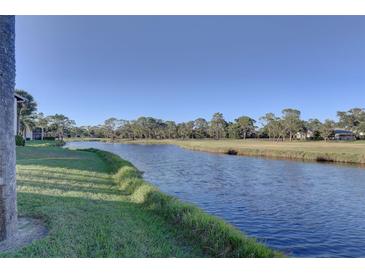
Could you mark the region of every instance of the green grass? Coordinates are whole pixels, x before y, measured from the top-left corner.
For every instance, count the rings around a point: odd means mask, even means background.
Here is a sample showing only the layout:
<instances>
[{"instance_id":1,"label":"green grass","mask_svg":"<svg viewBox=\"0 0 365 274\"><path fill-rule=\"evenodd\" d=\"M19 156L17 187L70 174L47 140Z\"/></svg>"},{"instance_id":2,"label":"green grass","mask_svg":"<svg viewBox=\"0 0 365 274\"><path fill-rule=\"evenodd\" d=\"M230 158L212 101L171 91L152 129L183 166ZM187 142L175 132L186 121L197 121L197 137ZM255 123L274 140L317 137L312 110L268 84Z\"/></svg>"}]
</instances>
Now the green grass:
<instances>
[{"instance_id":1,"label":"green grass","mask_svg":"<svg viewBox=\"0 0 365 274\"><path fill-rule=\"evenodd\" d=\"M157 188L143 181L140 172L129 163L110 153L93 150L75 151L53 146L52 141L46 144L39 142L31 142L25 147L17 147L18 210L20 215L42 219L49 230L48 236L16 252L10 253L0 253L0 257L269 257L282 255L245 236L236 229L219 219L204 213L194 206L182 203L176 199L160 192Z\"/></svg>"},{"instance_id":2,"label":"green grass","mask_svg":"<svg viewBox=\"0 0 365 274\"><path fill-rule=\"evenodd\" d=\"M324 161L361 164L365 164L365 141L355 141L351 142L339 141L323 142L325 141L304 141L282 142L276 142L252 139L246 140L228 140L141 140L131 141L121 140L121 142L127 142L146 143L157 144L161 143L166 144L174 144L188 149L200 151L248 156L258 156L290 159L297 160Z\"/></svg>"}]
</instances>

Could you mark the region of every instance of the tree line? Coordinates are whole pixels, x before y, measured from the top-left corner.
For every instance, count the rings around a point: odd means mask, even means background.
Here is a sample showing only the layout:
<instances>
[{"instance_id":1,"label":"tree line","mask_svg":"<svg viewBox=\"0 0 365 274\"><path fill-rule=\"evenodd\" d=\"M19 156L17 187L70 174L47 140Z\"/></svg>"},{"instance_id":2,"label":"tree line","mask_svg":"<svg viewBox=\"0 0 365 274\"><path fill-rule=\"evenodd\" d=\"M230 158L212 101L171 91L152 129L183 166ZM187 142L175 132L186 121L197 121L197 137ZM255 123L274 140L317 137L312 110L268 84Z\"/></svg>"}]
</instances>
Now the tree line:
<instances>
[{"instance_id":1,"label":"tree line","mask_svg":"<svg viewBox=\"0 0 365 274\"><path fill-rule=\"evenodd\" d=\"M17 111L17 128L18 130L17 135L25 137L26 129L33 130L36 128L40 128L42 132L42 136L49 137L57 138L63 140L64 136L68 136L74 132L76 128L76 124L75 121L62 114L57 114L46 116L41 112L38 112L38 106L32 95L26 91L18 89L14 91L19 95L26 99L24 103L18 104Z\"/></svg>"},{"instance_id":2,"label":"tree line","mask_svg":"<svg viewBox=\"0 0 365 274\"><path fill-rule=\"evenodd\" d=\"M17 90L16 92L28 100L17 110L20 122L20 135L27 127L31 129L36 127L41 128L45 136L52 136L61 139L65 136L72 137L79 137L139 139L221 139L228 138L235 139L258 138L266 138L274 141L300 139L327 140L333 137L335 128L340 128L352 131L359 139L365 131L365 110L361 108L354 108L347 111L337 111L338 122L328 119L322 122L318 119L301 120L301 111L289 108L282 110L281 116L277 116L273 113L267 113L257 121L248 116L241 116L231 121L226 121L222 113L218 112L214 114L209 121L203 118L198 118L194 120L185 122L165 121L161 119L150 117L140 117L134 120L127 120L115 118L109 118L103 124L95 126L85 126L77 127L74 121L62 114L58 114L47 116L37 112L37 105L33 97L25 91Z\"/></svg>"}]
</instances>

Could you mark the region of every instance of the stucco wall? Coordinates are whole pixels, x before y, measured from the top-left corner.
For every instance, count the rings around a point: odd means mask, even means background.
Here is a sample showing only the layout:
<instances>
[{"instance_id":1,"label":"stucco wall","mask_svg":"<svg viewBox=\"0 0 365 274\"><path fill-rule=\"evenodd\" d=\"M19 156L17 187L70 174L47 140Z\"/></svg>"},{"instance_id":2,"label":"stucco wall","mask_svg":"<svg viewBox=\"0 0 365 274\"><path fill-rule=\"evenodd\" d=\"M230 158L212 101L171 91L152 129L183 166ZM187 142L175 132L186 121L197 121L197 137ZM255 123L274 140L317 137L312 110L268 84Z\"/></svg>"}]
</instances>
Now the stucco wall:
<instances>
[{"instance_id":1,"label":"stucco wall","mask_svg":"<svg viewBox=\"0 0 365 274\"><path fill-rule=\"evenodd\" d=\"M16 199L15 160L15 151L14 110L15 67L15 16L0 16L0 240L11 237L15 234L17 225Z\"/></svg>"}]
</instances>

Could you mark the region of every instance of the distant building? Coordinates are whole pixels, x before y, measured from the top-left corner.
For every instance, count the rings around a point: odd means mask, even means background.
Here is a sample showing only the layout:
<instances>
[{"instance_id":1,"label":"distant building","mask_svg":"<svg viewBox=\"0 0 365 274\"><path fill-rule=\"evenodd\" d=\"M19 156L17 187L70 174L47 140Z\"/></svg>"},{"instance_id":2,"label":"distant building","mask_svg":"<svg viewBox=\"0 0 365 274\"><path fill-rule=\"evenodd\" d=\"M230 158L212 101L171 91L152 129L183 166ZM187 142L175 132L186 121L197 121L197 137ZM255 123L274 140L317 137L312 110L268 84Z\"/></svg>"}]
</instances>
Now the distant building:
<instances>
[{"instance_id":1,"label":"distant building","mask_svg":"<svg viewBox=\"0 0 365 274\"><path fill-rule=\"evenodd\" d=\"M20 131L20 123L18 115L17 116L18 111L17 111L20 106L21 108L20 104L24 103L27 99L23 97L16 93L14 95L14 110L15 114L14 125L14 131L16 136ZM22 135L25 140L41 140L43 137L43 132L41 128L30 129L29 127L26 127Z\"/></svg>"},{"instance_id":2,"label":"distant building","mask_svg":"<svg viewBox=\"0 0 365 274\"><path fill-rule=\"evenodd\" d=\"M37 127L38 128L30 129L27 125L23 133L23 138L28 141L31 140L42 140L44 136L43 135L43 131L42 129Z\"/></svg>"},{"instance_id":3,"label":"distant building","mask_svg":"<svg viewBox=\"0 0 365 274\"><path fill-rule=\"evenodd\" d=\"M311 139L315 136L314 135L313 131L309 130L302 132L297 132L295 136L296 136L296 139L300 140L304 140Z\"/></svg>"},{"instance_id":4,"label":"distant building","mask_svg":"<svg viewBox=\"0 0 365 274\"><path fill-rule=\"evenodd\" d=\"M356 140L356 136L355 135L352 131L341 129L335 129L334 132L334 140Z\"/></svg>"},{"instance_id":5,"label":"distant building","mask_svg":"<svg viewBox=\"0 0 365 274\"><path fill-rule=\"evenodd\" d=\"M17 135L20 129L19 126L20 128L19 118L17 114L18 112L18 105L25 102L26 100L25 98L21 96L16 93L14 95L14 129L15 135Z\"/></svg>"}]
</instances>

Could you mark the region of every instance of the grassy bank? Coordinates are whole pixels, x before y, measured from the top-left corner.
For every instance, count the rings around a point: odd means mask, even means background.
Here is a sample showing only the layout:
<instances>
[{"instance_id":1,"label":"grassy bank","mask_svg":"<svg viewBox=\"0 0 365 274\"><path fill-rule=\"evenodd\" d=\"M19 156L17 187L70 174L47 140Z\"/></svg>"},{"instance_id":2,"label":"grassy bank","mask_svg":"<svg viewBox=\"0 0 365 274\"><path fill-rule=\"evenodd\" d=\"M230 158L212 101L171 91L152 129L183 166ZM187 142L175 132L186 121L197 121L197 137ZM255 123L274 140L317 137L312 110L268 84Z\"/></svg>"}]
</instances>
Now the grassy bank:
<instances>
[{"instance_id":1,"label":"grassy bank","mask_svg":"<svg viewBox=\"0 0 365 274\"><path fill-rule=\"evenodd\" d=\"M11 253L0 253L1 257L264 257L281 256L268 248L247 237L231 226L219 219L206 214L194 206L182 203L176 199L162 193L158 189L144 181L139 172L129 163L112 154L95 150L77 151L69 150L47 144L32 143L36 146L17 147L18 206L20 215L42 219L49 230L48 236L19 251Z\"/></svg>"},{"instance_id":2,"label":"grassy bank","mask_svg":"<svg viewBox=\"0 0 365 274\"><path fill-rule=\"evenodd\" d=\"M134 141L126 140L120 140L121 142L136 143L163 144L173 144L188 149L200 151L219 153L247 156L256 156L280 158L298 160L321 161L349 163L360 164L365 164L365 141L347 142L329 142L319 141L287 142L276 142L260 140L138 140Z\"/></svg>"}]
</instances>

